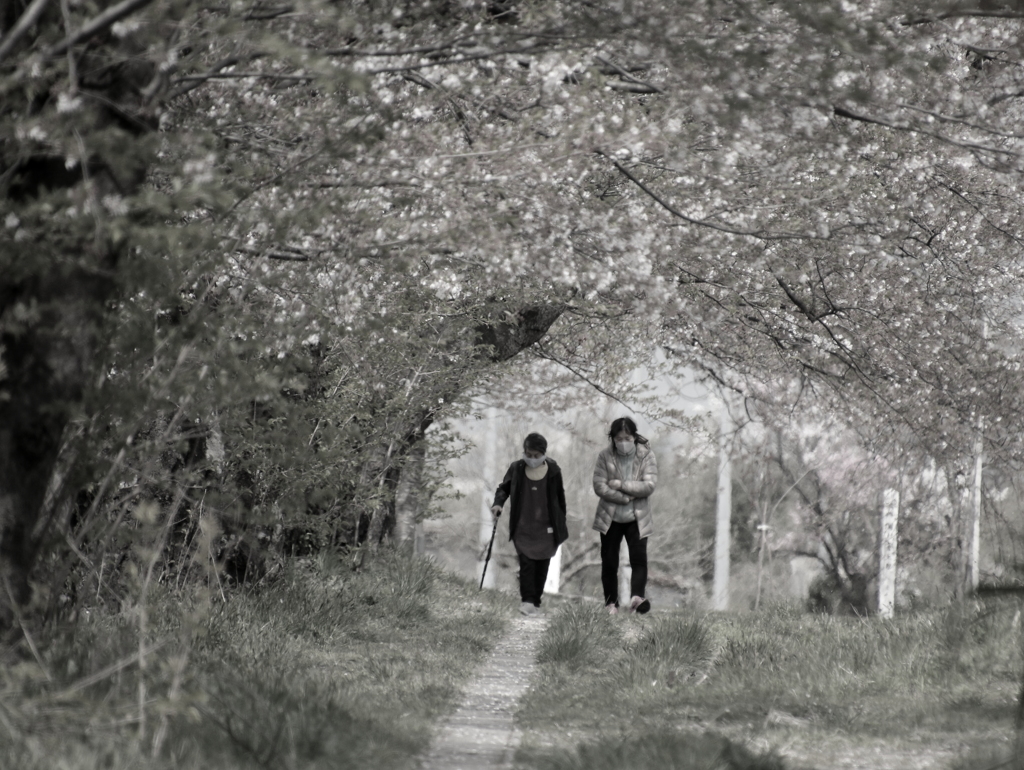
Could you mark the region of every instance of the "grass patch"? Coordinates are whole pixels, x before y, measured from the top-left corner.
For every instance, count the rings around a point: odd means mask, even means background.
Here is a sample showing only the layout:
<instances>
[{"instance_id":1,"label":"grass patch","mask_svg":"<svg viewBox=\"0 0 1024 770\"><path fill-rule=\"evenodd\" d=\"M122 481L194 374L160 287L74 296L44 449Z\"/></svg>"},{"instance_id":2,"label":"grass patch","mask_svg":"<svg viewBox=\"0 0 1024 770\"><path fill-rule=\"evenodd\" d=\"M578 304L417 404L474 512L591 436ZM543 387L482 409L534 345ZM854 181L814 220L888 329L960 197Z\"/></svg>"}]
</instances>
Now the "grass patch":
<instances>
[{"instance_id":1,"label":"grass patch","mask_svg":"<svg viewBox=\"0 0 1024 770\"><path fill-rule=\"evenodd\" d=\"M564 604L555 615L539 646L537 658L539 663L548 663L560 666L569 672L575 672L584 667L597 665L618 644L619 634L607 621L606 612L595 605L580 603Z\"/></svg>"},{"instance_id":2,"label":"grass patch","mask_svg":"<svg viewBox=\"0 0 1024 770\"><path fill-rule=\"evenodd\" d=\"M667 735L686 752L697 736L723 737L749 750L748 759L770 766L786 753L801 767L833 767L824 750L830 739L904 747L942 746L947 761L965 745L1005 744L1011 734L1022 667L1018 604L971 602L938 611L883 620L826 617L777 606L755 614L651 613L645 617L604 615L598 608L568 606L552 617L543 649L558 651L541 655L542 675L526 695L518 717L526 736L517 761L524 767L574 767L597 751L610 751L609 733L628 756L644 751L669 752L667 747L655 748L650 736Z\"/></svg>"},{"instance_id":3,"label":"grass patch","mask_svg":"<svg viewBox=\"0 0 1024 770\"><path fill-rule=\"evenodd\" d=\"M408 767L412 757L426 749L435 721L451 709L464 681L501 632L513 604L504 594L481 591L428 562L384 553L358 574L324 558L293 565L272 585L214 602L200 592L188 595L154 592L146 609L149 622L144 666L139 669L138 607L107 614L99 610L40 643L40 662L11 661L0 669L0 766L36 770L94 768L295 768Z\"/></svg>"},{"instance_id":4,"label":"grass patch","mask_svg":"<svg viewBox=\"0 0 1024 770\"><path fill-rule=\"evenodd\" d=\"M518 761L538 770L663 770L674 768L689 770L783 770L782 760L772 754L758 755L719 735L678 732L661 732L618 738L603 738L592 744L583 744L573 751L537 752L521 752Z\"/></svg>"}]
</instances>

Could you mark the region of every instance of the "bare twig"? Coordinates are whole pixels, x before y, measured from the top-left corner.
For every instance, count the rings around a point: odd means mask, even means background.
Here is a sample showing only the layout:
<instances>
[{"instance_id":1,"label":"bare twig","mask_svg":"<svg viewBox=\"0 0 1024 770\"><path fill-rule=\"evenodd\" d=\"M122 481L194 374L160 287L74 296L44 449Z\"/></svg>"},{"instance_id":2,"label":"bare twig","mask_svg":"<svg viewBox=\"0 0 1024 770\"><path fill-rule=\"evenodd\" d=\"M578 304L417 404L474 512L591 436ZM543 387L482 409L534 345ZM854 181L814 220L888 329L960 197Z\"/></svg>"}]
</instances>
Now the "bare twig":
<instances>
[{"instance_id":1,"label":"bare twig","mask_svg":"<svg viewBox=\"0 0 1024 770\"><path fill-rule=\"evenodd\" d=\"M62 54L71 47L103 30L123 18L153 2L153 0L125 0L117 5L108 9L103 13L93 19L75 33L70 35L63 41L49 48L45 53L47 58Z\"/></svg>"},{"instance_id":2,"label":"bare twig","mask_svg":"<svg viewBox=\"0 0 1024 770\"><path fill-rule=\"evenodd\" d=\"M268 186L275 184L281 179L309 161L321 154L322 148L318 148L312 152L299 158L294 162L280 171L280 172L258 184L243 195L234 203L225 215L226 216L232 213L242 205L246 201Z\"/></svg>"},{"instance_id":3,"label":"bare twig","mask_svg":"<svg viewBox=\"0 0 1024 770\"><path fill-rule=\"evenodd\" d=\"M445 61L434 61L394 67L380 68L368 71L364 74L370 75L387 74L395 74L433 67L442 66L448 66L475 61L494 58L499 56L523 54L549 50L548 46L531 45L520 48L500 50L492 50L470 55L463 55L458 58Z\"/></svg>"},{"instance_id":4,"label":"bare twig","mask_svg":"<svg viewBox=\"0 0 1024 770\"><path fill-rule=\"evenodd\" d=\"M245 21L254 21L271 20L295 11L295 5L285 5L274 8L269 8L265 10L259 10L261 3L256 2L245 17Z\"/></svg>"},{"instance_id":5,"label":"bare twig","mask_svg":"<svg viewBox=\"0 0 1024 770\"><path fill-rule=\"evenodd\" d=\"M1024 12L1011 10L993 10L978 8L973 9L963 8L928 16L923 15L907 18L900 23L904 26L911 26L918 25L956 18L997 18L1024 19Z\"/></svg>"},{"instance_id":6,"label":"bare twig","mask_svg":"<svg viewBox=\"0 0 1024 770\"><path fill-rule=\"evenodd\" d=\"M180 483L173 504L166 513L166 520L160 531L159 538L154 544L140 592L138 608L138 624L139 646L138 656L139 674L138 686L139 734L140 739L144 738L147 726L146 711L146 679L147 657L148 651L145 645L145 638L148 632L148 612L147 597L156 566L159 561L174 521L186 495L186 486ZM168 423L167 434L176 421L172 420Z\"/></svg>"},{"instance_id":7,"label":"bare twig","mask_svg":"<svg viewBox=\"0 0 1024 770\"><path fill-rule=\"evenodd\" d=\"M352 47L328 49L318 52L327 56L348 56L361 58L372 57L383 57L388 58L415 55L435 54L453 49L461 41L468 39L464 36L460 36L442 44L405 49L383 50L372 51Z\"/></svg>"},{"instance_id":8,"label":"bare twig","mask_svg":"<svg viewBox=\"0 0 1024 770\"><path fill-rule=\"evenodd\" d=\"M1022 134L998 131L988 126L981 125L971 121L946 115L909 104L900 102L897 106L904 109L931 117L940 122L972 128L1001 138L1018 139L1022 138ZM1001 100L1024 95L1024 91L1013 94L1006 94L989 101L990 106Z\"/></svg>"},{"instance_id":9,"label":"bare twig","mask_svg":"<svg viewBox=\"0 0 1024 770\"><path fill-rule=\"evenodd\" d=\"M403 79L417 84L426 89L431 90L437 87L434 83L416 72L407 72L403 74Z\"/></svg>"},{"instance_id":10,"label":"bare twig","mask_svg":"<svg viewBox=\"0 0 1024 770\"><path fill-rule=\"evenodd\" d=\"M18 21L3 40L0 40L0 63L4 59L24 33L32 27L48 5L49 0L34 0L21 16Z\"/></svg>"},{"instance_id":11,"label":"bare twig","mask_svg":"<svg viewBox=\"0 0 1024 770\"><path fill-rule=\"evenodd\" d=\"M70 91L72 95L76 94L78 90L78 82L76 62L75 57L69 46L67 53L68 69L68 74L70 85ZM72 33L71 28L71 18L68 4L68 0L60 0L60 5L65 27L65 32L69 37Z\"/></svg>"},{"instance_id":12,"label":"bare twig","mask_svg":"<svg viewBox=\"0 0 1024 770\"><path fill-rule=\"evenodd\" d=\"M664 91L652 85L640 83L613 81L609 81L605 83L609 89L638 94L645 94L664 93Z\"/></svg>"},{"instance_id":13,"label":"bare twig","mask_svg":"<svg viewBox=\"0 0 1024 770\"><path fill-rule=\"evenodd\" d=\"M273 250L267 251L263 251L246 247L240 247L235 250L243 254L281 261L308 262L312 260L317 255L312 255L299 251L294 252Z\"/></svg>"},{"instance_id":14,"label":"bare twig","mask_svg":"<svg viewBox=\"0 0 1024 770\"><path fill-rule=\"evenodd\" d=\"M630 74L626 69L602 57L596 57L597 61L614 71L627 82L623 83L610 82L606 84L612 88L631 91L639 93L665 93L664 90L645 81L639 79Z\"/></svg>"},{"instance_id":15,"label":"bare twig","mask_svg":"<svg viewBox=\"0 0 1024 770\"><path fill-rule=\"evenodd\" d=\"M54 698L58 700L63 699L81 690L85 689L106 679L136 663L139 659L139 652L114 663L95 673L78 681L56 694ZM163 640L140 651L145 655L150 654L165 646L169 641Z\"/></svg>"},{"instance_id":16,"label":"bare twig","mask_svg":"<svg viewBox=\"0 0 1024 770\"><path fill-rule=\"evenodd\" d=\"M24 637L34 658L46 677L47 681L53 681L53 678L40 653L25 623L20 610L19 604L16 600L10 587L10 584L5 574L3 581L5 591L8 597L8 602L21 628Z\"/></svg>"},{"instance_id":17,"label":"bare twig","mask_svg":"<svg viewBox=\"0 0 1024 770\"><path fill-rule=\"evenodd\" d=\"M250 72L212 73L206 73L199 75L185 75L174 78L173 83L198 81L203 82L210 80L223 79L261 79L270 80L304 82L314 80L314 75L293 75L248 71Z\"/></svg>"},{"instance_id":18,"label":"bare twig","mask_svg":"<svg viewBox=\"0 0 1024 770\"><path fill-rule=\"evenodd\" d=\"M196 88L204 82L215 77L223 69L243 62L247 63L264 56L264 53L254 53L247 56L232 56L221 60L210 67L203 75L192 77L184 84L173 90L165 97L165 101L170 102ZM185 77L179 77L177 81L182 81Z\"/></svg>"}]
</instances>

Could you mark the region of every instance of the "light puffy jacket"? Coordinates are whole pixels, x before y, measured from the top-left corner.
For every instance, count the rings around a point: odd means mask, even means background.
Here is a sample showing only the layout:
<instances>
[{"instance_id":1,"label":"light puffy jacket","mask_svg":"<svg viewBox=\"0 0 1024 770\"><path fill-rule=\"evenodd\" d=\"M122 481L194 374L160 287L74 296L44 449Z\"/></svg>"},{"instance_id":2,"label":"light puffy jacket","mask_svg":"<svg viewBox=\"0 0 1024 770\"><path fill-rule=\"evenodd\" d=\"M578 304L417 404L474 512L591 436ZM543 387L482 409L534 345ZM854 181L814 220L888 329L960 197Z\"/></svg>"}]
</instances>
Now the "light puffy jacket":
<instances>
[{"instance_id":1,"label":"light puffy jacket","mask_svg":"<svg viewBox=\"0 0 1024 770\"><path fill-rule=\"evenodd\" d=\"M653 520L649 497L656 489L658 474L656 456L648 443L637 443L631 479L622 479L613 446L606 448L598 456L593 475L593 488L599 498L593 528L605 535L613 520L615 506L627 504L632 498L641 539L653 534ZM616 478L622 481L621 491L609 488L608 482Z\"/></svg>"}]
</instances>

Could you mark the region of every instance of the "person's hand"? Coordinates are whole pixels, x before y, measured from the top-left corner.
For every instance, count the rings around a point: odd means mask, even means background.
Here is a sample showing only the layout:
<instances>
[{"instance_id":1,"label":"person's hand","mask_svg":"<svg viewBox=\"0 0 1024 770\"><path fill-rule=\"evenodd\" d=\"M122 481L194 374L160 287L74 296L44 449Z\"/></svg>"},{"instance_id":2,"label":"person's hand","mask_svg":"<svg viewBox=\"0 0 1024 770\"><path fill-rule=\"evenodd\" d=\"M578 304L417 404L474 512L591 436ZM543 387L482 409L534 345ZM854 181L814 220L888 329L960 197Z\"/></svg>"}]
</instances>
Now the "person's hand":
<instances>
[{"instance_id":1,"label":"person's hand","mask_svg":"<svg viewBox=\"0 0 1024 770\"><path fill-rule=\"evenodd\" d=\"M493 505L491 509L491 513L495 518L499 518L502 512L502 506Z\"/></svg>"},{"instance_id":2,"label":"person's hand","mask_svg":"<svg viewBox=\"0 0 1024 770\"><path fill-rule=\"evenodd\" d=\"M622 484L621 480L613 479L608 482L608 486L610 489L617 490L621 489L621 484Z\"/></svg>"}]
</instances>

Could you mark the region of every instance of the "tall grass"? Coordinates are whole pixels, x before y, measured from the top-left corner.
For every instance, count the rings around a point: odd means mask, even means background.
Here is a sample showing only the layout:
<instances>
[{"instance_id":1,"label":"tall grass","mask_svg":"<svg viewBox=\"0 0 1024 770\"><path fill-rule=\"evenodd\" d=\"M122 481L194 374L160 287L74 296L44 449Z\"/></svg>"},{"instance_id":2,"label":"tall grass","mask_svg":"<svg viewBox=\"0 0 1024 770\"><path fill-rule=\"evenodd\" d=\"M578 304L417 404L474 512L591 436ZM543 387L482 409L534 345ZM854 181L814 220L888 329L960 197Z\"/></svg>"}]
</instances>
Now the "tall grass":
<instances>
[{"instance_id":1,"label":"tall grass","mask_svg":"<svg viewBox=\"0 0 1024 770\"><path fill-rule=\"evenodd\" d=\"M617 669L621 687L633 687L649 683L653 686L662 681L667 687L679 683L700 681L707 676L707 672L715 657L715 642L707 618L691 615L656 616L642 626L635 638L626 648L626 665Z\"/></svg>"},{"instance_id":2,"label":"tall grass","mask_svg":"<svg viewBox=\"0 0 1024 770\"><path fill-rule=\"evenodd\" d=\"M554 616L539 646L537 660L541 663L558 664L573 673L583 667L600 665L605 658L616 654L620 645L619 635L607 621L607 612L594 604L572 603L562 606Z\"/></svg>"},{"instance_id":3,"label":"tall grass","mask_svg":"<svg viewBox=\"0 0 1024 770\"><path fill-rule=\"evenodd\" d=\"M524 765L553 760L553 767L571 767L592 757L590 746L609 752L609 735L624 746L649 745L651 735L720 733L742 745L756 745L755 759L769 761L766 748L800 742L808 756L832 734L853 741L880 741L918 746L952 741L968 746L1010 741L1022 668L1020 616L1017 603L965 602L944 610L899 617L893 620L841 618L804 614L792 608L774 607L745 615L651 614L643 618L594 614L585 624L578 619L582 609L553 616L546 639L563 653L543 657L544 675L527 694L519 715L527 736L520 755Z\"/></svg>"},{"instance_id":4,"label":"tall grass","mask_svg":"<svg viewBox=\"0 0 1024 770\"><path fill-rule=\"evenodd\" d=\"M617 737L602 738L591 744L582 744L573 751L538 753L529 760L529 765L539 770L666 770L678 768L688 770L784 770L783 760L771 753L757 754L721 736L675 731L661 731L621 738Z\"/></svg>"},{"instance_id":5,"label":"tall grass","mask_svg":"<svg viewBox=\"0 0 1024 770\"><path fill-rule=\"evenodd\" d=\"M644 729L644 692L659 687L686 686L705 677L716 655L716 643L707 618L695 615L653 615L638 625L635 618L610 617L602 607L589 604L566 604L552 618L537 655L544 672L529 693L519 715L524 726L555 725L558 731L571 732L581 728L598 739L555 750L526 743L517 754L518 765L556 770L640 770L678 767L685 768L772 770L781 766L773 755L753 753L721 736L710 736L666 726L654 731ZM623 734L622 725L631 725Z\"/></svg>"},{"instance_id":6,"label":"tall grass","mask_svg":"<svg viewBox=\"0 0 1024 770\"><path fill-rule=\"evenodd\" d=\"M111 768L191 769L405 767L426 746L435 720L452 707L461 685L498 634L511 608L510 598L493 592L482 593L424 560L410 560L385 552L362 572L352 572L327 556L291 566L276 582L257 591L240 592L221 600L199 590L186 595L157 587L150 595L148 648L153 648L145 672L137 664L138 640L133 607L109 612L97 609L51 639L39 639L40 661L10 659L0 670L0 767L30 770ZM141 682L147 696L140 716L138 698Z\"/></svg>"}]
</instances>

